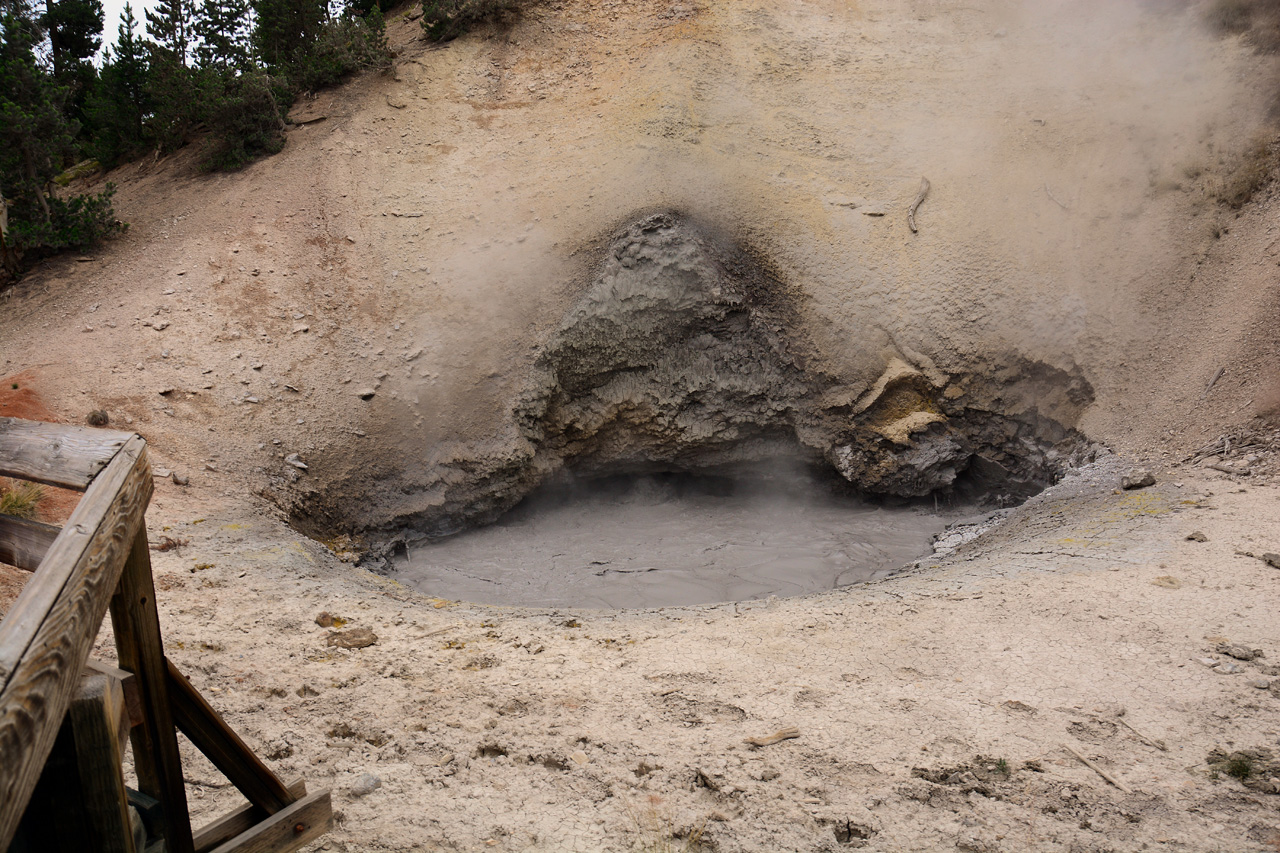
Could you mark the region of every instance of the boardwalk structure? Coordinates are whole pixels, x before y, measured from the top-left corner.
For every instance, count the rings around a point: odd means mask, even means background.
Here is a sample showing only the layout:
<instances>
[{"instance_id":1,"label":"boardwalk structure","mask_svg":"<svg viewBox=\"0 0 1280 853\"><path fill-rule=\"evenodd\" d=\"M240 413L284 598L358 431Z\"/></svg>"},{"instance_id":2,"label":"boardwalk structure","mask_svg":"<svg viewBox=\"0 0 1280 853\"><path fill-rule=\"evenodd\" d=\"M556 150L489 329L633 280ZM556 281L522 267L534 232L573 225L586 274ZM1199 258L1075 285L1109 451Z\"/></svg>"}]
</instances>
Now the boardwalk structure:
<instances>
[{"instance_id":1,"label":"boardwalk structure","mask_svg":"<svg viewBox=\"0 0 1280 853\"><path fill-rule=\"evenodd\" d=\"M0 475L83 491L79 504L62 528L0 514L0 561L34 573L0 624L0 851L106 851L120 853L287 853L323 835L333 822L329 791L308 794L302 781L286 786L251 750L164 655L144 517L154 487L145 439L132 433L0 418ZM191 827L176 732L181 731L244 795L248 803L195 832ZM88 658L106 612L110 612L119 662L111 667ZM126 743L131 743L138 791L126 789L122 765Z\"/></svg>"}]
</instances>

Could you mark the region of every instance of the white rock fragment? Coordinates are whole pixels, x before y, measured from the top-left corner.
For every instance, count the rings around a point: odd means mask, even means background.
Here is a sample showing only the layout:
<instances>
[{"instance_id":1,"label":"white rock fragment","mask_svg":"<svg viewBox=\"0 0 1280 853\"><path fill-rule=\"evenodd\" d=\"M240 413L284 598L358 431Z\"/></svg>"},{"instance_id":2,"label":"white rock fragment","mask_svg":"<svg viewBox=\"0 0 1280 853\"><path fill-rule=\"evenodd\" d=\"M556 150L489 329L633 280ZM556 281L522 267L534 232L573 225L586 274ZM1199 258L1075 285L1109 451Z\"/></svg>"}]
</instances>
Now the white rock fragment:
<instances>
[{"instance_id":1,"label":"white rock fragment","mask_svg":"<svg viewBox=\"0 0 1280 853\"><path fill-rule=\"evenodd\" d=\"M367 773L360 776L352 786L350 790L351 795L355 797L363 797L372 793L380 787L382 783L379 777L372 774Z\"/></svg>"}]
</instances>

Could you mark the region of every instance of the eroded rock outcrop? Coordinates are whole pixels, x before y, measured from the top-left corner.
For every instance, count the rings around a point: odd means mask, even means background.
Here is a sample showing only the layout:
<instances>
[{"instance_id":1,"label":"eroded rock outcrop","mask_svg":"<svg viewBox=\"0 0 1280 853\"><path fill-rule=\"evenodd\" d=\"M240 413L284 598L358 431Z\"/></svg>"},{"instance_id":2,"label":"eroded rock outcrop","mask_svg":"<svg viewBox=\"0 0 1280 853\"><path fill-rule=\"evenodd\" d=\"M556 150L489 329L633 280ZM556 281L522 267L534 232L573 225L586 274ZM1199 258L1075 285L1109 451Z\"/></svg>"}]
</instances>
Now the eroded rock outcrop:
<instances>
[{"instance_id":1,"label":"eroded rock outcrop","mask_svg":"<svg viewBox=\"0 0 1280 853\"><path fill-rule=\"evenodd\" d=\"M567 465L584 475L662 470L696 471L741 466L784 454L829 465L856 487L877 494L916 497L952 487L968 473L981 480L981 487L1024 493L1054 480L1082 441L1069 427L1093 393L1081 375L1016 360L985 372L946 373L921 354L891 354L880 378L859 393L826 370L804 331L798 304L803 297L729 239L674 213L649 215L617 236L606 254L598 279L570 312L542 352L535 392L517 408L518 420L544 471Z\"/></svg>"},{"instance_id":2,"label":"eroded rock outcrop","mask_svg":"<svg viewBox=\"0 0 1280 853\"><path fill-rule=\"evenodd\" d=\"M1015 356L989 356L976 363L945 367L905 347L890 347L881 375L870 384L849 381L832 371L805 332L803 293L728 235L675 212L642 216L608 242L593 279L541 348L524 393L512 405L513 435L493 450L441 464L426 482L401 490L410 496L384 518L350 519L374 543L443 535L494 519L543 482L567 472L583 477L664 471L738 474L783 457L835 472L854 487L870 494L912 499L937 492L1026 496L1045 486L1088 453L1088 443L1073 428L1093 391L1078 369L1064 370ZM325 504L318 491L311 506Z\"/></svg>"}]
</instances>

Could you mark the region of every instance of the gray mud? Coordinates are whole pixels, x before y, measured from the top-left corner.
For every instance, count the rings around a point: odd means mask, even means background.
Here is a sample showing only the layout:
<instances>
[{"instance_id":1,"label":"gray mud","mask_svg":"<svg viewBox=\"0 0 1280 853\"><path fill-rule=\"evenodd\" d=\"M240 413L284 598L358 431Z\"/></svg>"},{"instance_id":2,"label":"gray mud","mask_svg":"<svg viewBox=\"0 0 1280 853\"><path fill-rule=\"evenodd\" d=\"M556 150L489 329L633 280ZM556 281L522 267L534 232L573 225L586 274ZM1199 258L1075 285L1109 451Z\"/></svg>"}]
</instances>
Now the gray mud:
<instances>
[{"instance_id":1,"label":"gray mud","mask_svg":"<svg viewBox=\"0 0 1280 853\"><path fill-rule=\"evenodd\" d=\"M394 560L392 575L401 582L437 597L500 605L601 608L652 608L803 595L882 577L932 550L932 541L960 512L937 513L920 508L878 506L856 498L778 488L777 484L734 482L700 478L640 477L589 490L536 495L492 525L428 545L412 545Z\"/></svg>"}]
</instances>

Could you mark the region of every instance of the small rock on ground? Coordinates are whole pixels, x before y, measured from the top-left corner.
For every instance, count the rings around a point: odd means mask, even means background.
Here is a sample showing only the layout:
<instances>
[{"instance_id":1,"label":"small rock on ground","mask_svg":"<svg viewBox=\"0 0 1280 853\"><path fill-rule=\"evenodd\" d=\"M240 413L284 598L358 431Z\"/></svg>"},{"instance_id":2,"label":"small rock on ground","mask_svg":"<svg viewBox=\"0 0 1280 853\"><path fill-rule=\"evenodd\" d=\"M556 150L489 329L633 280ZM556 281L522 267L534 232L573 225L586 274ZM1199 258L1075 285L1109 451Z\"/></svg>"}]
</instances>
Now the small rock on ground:
<instances>
[{"instance_id":1,"label":"small rock on ground","mask_svg":"<svg viewBox=\"0 0 1280 853\"><path fill-rule=\"evenodd\" d=\"M367 628L354 628L347 631L331 632L326 639L326 645L349 649L356 649L368 647L377 643L378 637L373 631Z\"/></svg>"},{"instance_id":2,"label":"small rock on ground","mask_svg":"<svg viewBox=\"0 0 1280 853\"><path fill-rule=\"evenodd\" d=\"M1122 477L1121 485L1124 490L1131 490L1143 488L1151 486L1157 483L1155 477L1148 471L1144 469L1136 469Z\"/></svg>"},{"instance_id":3,"label":"small rock on ground","mask_svg":"<svg viewBox=\"0 0 1280 853\"><path fill-rule=\"evenodd\" d=\"M350 788L351 795L355 797L364 797L381 787L382 781L378 776L367 773L360 776Z\"/></svg>"}]
</instances>

